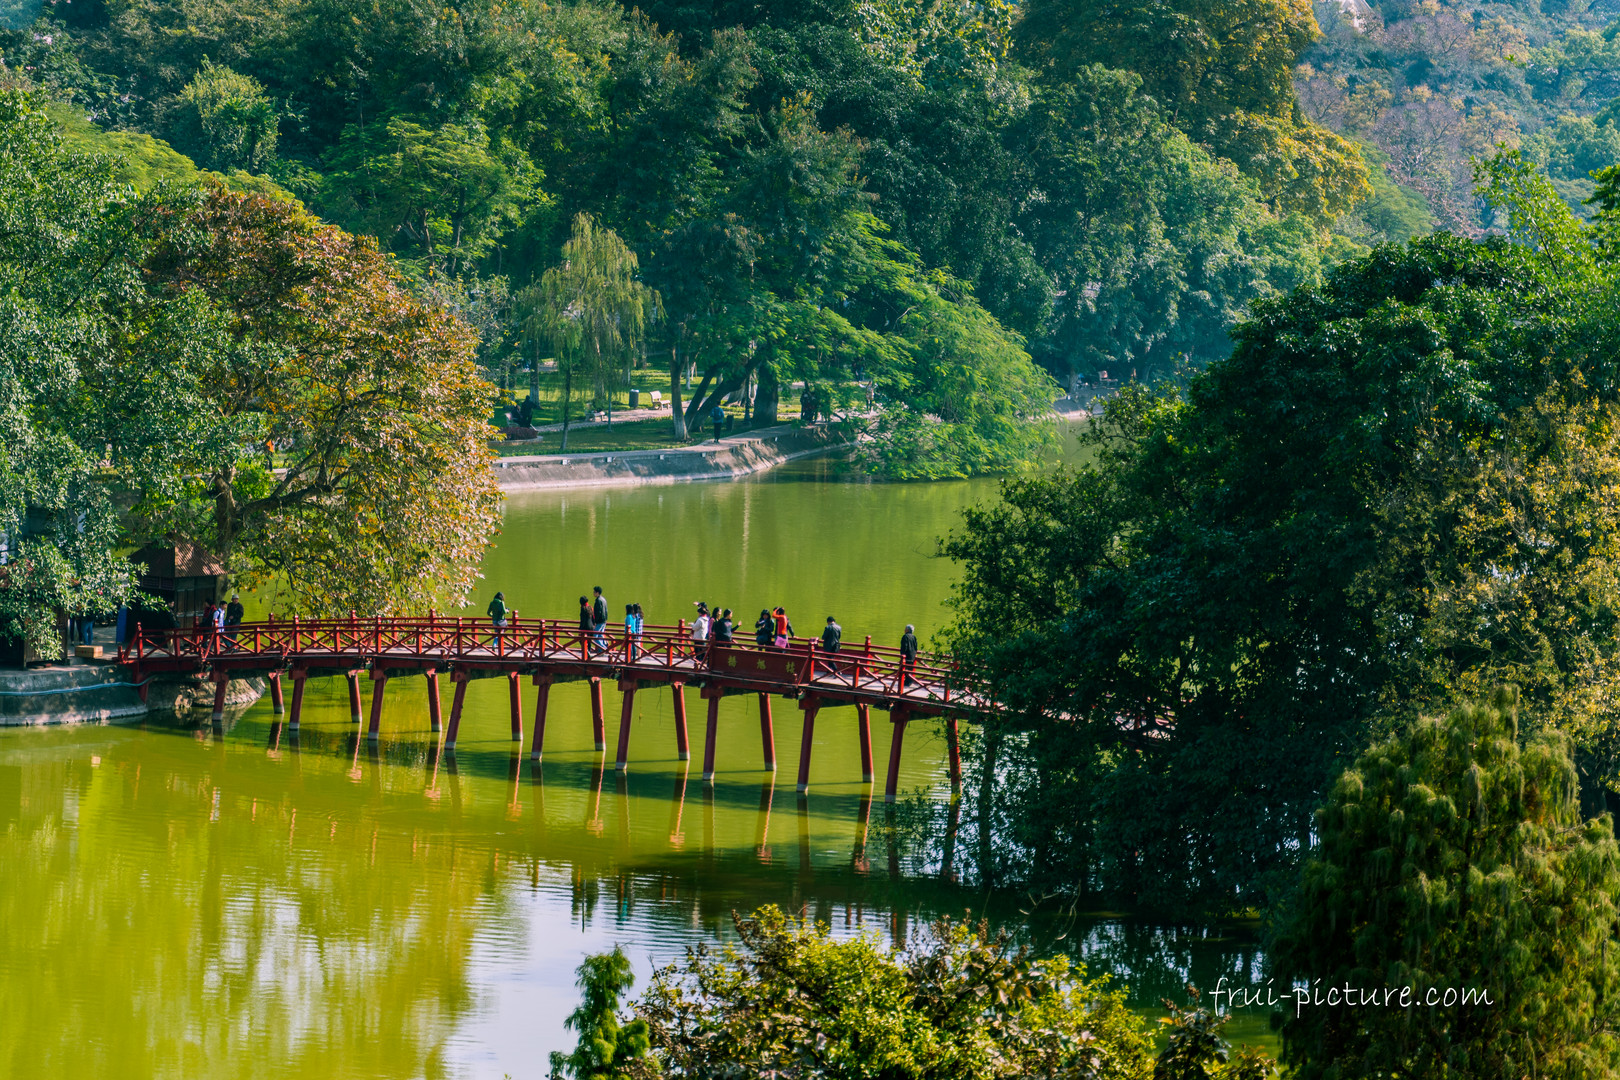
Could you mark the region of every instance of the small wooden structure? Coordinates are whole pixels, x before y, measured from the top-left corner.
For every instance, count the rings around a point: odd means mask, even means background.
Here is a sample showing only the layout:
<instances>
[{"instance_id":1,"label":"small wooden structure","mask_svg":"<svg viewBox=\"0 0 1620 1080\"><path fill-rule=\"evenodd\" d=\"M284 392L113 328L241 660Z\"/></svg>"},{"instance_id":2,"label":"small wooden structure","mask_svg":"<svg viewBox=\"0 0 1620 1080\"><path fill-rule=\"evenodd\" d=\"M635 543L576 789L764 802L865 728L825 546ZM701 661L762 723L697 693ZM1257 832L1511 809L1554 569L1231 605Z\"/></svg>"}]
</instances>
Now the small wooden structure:
<instances>
[{"instance_id":1,"label":"small wooden structure","mask_svg":"<svg viewBox=\"0 0 1620 1080\"><path fill-rule=\"evenodd\" d=\"M201 617L207 604L221 599L226 583L225 569L217 556L189 541L180 541L170 545L150 545L131 555L131 562L144 565L145 570L137 580L137 588L160 599L170 608L178 625L186 625Z\"/></svg>"}]
</instances>

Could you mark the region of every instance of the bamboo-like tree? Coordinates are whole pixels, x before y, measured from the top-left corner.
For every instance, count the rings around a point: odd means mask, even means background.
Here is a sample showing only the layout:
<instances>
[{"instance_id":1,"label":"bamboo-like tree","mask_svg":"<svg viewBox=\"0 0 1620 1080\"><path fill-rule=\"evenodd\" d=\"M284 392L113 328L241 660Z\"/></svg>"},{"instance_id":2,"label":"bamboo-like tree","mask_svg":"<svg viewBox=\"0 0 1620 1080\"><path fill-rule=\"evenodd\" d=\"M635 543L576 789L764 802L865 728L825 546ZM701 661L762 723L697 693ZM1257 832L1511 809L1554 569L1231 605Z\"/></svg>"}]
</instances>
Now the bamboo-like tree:
<instances>
[{"instance_id":1,"label":"bamboo-like tree","mask_svg":"<svg viewBox=\"0 0 1620 1080\"><path fill-rule=\"evenodd\" d=\"M574 379L585 379L600 393L618 385L642 345L647 323L662 314L659 294L638 280L639 264L636 254L610 229L601 226L587 213L575 216L569 241L562 248L562 262L544 273L539 282L524 291L526 332L550 339L563 380L563 429L561 450L566 453Z\"/></svg>"}]
</instances>

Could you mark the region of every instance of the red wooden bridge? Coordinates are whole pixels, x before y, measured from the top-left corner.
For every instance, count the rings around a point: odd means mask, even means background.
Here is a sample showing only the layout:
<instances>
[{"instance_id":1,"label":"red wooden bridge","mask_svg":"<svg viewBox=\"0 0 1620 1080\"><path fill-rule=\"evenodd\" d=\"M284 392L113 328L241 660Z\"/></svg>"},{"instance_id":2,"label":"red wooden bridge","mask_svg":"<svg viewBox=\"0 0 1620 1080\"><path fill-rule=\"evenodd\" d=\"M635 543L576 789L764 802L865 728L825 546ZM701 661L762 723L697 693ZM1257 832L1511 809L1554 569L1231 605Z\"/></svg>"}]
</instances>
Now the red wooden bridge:
<instances>
[{"instance_id":1,"label":"red wooden bridge","mask_svg":"<svg viewBox=\"0 0 1620 1080\"><path fill-rule=\"evenodd\" d=\"M447 674L455 687L444 746L454 750L469 682L479 678L507 679L512 740L521 743L523 731L521 679L528 675L536 689L531 758L541 759L550 688L556 682L589 681L596 750L606 749L603 681L614 680L623 696L615 766L625 770L635 694L642 689L668 687L673 694L677 754L689 759L685 688L695 686L708 704L703 780L713 780L719 703L725 695L757 695L765 769L776 769L771 697L795 699L803 715L797 790L807 791L814 723L822 707L855 706L864 781L873 779L870 715L873 707L888 712L893 732L884 797L895 801L903 736L909 720L942 716L946 729L952 785L961 783L957 720L979 718L993 709L979 682L944 660L924 655L908 663L898 650L865 644L828 653L816 639L798 639L781 649L741 642L693 642L687 626L649 627L633 638L617 627L597 635L561 621L510 619L505 627L430 614L425 618L278 620L237 624L221 632L209 627L150 630L139 627L118 654L140 683L153 673L206 673L215 683L214 720L222 719L227 684L232 678L267 676L276 712L283 712L282 677L292 679L288 728L297 730L307 678L345 676L354 723L362 722L360 677L372 680L368 737L379 738L385 684L392 678L424 675L433 732L442 728L438 675Z\"/></svg>"}]
</instances>

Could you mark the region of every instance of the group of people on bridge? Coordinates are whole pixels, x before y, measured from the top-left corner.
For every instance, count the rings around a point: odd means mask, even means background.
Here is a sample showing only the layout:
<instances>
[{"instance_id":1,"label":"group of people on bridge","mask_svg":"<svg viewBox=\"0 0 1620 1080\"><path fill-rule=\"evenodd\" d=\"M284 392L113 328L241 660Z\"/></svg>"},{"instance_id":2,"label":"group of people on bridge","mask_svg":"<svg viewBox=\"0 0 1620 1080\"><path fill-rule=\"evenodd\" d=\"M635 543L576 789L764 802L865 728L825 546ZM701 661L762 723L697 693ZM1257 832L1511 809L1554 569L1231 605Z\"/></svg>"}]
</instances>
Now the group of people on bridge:
<instances>
[{"instance_id":1,"label":"group of people on bridge","mask_svg":"<svg viewBox=\"0 0 1620 1080\"><path fill-rule=\"evenodd\" d=\"M695 601L696 615L688 629L693 645L705 650L710 645L729 645L735 640L737 625L732 609ZM594 586L592 597L579 596L579 630L590 640L593 652L606 652L609 647L607 636L609 608L601 586ZM784 607L762 608L754 626L754 642L761 647L787 648L796 634ZM624 612L624 635L632 658L641 654L640 641L644 625L642 604L628 603ZM821 652L836 654L841 648L842 628L830 614L820 635ZM898 647L907 666L914 666L918 653L918 641L913 624L906 624ZM498 633L506 626L509 609L502 591L497 591L486 611Z\"/></svg>"}]
</instances>

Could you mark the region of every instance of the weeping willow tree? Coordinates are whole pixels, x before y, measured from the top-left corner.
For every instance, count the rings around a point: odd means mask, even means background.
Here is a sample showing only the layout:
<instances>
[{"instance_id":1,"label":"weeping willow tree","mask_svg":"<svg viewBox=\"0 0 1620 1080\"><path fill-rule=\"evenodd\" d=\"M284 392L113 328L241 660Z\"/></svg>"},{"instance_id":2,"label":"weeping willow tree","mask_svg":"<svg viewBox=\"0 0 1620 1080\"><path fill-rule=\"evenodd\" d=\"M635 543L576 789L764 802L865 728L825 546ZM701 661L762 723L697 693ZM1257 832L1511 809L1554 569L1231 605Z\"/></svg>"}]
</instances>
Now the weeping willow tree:
<instances>
[{"instance_id":1,"label":"weeping willow tree","mask_svg":"<svg viewBox=\"0 0 1620 1080\"><path fill-rule=\"evenodd\" d=\"M622 380L642 345L647 323L662 313L659 294L638 281L639 263L636 255L612 230L601 226L588 214L582 213L574 218L570 239L562 248L562 262L544 273L539 282L524 291L526 333L550 340L563 381L561 450L566 453L574 380L587 379L599 399Z\"/></svg>"}]
</instances>

